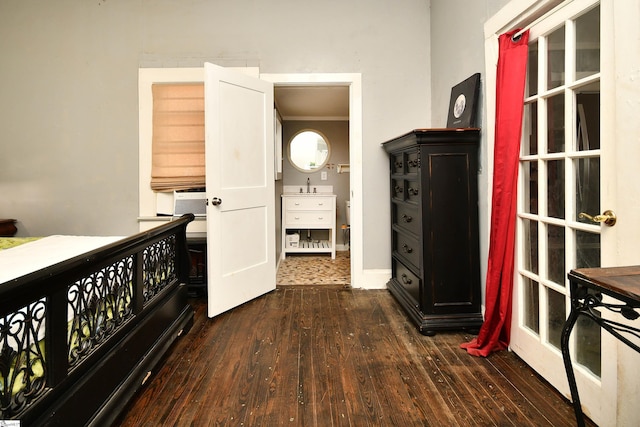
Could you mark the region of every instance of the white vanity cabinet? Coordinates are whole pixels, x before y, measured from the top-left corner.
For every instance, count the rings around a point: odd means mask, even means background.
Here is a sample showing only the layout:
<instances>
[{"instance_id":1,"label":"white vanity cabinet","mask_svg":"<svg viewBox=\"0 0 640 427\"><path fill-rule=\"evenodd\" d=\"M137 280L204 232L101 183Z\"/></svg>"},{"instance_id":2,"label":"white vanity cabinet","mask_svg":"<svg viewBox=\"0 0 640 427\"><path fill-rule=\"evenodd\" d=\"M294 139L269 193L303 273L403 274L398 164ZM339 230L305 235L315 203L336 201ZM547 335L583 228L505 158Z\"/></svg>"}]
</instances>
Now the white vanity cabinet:
<instances>
[{"instance_id":1,"label":"white vanity cabinet","mask_svg":"<svg viewBox=\"0 0 640 427\"><path fill-rule=\"evenodd\" d=\"M289 253L330 253L332 258L335 259L336 230L336 195L326 195L301 193L293 195L282 195L282 259ZM327 239L315 239L309 240L307 236L309 230L326 230ZM297 239L294 233L298 234Z\"/></svg>"}]
</instances>

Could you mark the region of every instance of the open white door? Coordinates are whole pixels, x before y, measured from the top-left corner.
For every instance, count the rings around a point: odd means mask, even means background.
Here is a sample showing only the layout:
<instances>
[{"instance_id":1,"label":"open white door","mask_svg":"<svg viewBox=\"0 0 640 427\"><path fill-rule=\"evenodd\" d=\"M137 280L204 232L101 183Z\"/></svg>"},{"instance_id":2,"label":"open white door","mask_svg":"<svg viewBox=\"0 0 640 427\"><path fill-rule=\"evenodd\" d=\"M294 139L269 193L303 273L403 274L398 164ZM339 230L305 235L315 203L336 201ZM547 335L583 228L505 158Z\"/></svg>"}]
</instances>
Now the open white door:
<instances>
[{"instance_id":1,"label":"open white door","mask_svg":"<svg viewBox=\"0 0 640 427\"><path fill-rule=\"evenodd\" d=\"M211 64L205 63L205 121L206 169L208 265L208 316L212 317L275 289L276 275L275 243L274 151L273 109L274 105L273 84Z\"/></svg>"}]
</instances>

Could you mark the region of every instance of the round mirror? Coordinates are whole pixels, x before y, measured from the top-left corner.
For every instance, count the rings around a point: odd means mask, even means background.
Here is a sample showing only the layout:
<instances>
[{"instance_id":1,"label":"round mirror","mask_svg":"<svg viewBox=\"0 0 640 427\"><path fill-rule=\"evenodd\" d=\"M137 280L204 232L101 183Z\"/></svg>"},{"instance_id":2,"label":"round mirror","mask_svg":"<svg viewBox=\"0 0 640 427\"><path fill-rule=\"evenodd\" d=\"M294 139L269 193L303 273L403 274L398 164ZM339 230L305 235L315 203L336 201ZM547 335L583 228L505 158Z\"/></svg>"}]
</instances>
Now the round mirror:
<instances>
[{"instance_id":1,"label":"round mirror","mask_svg":"<svg viewBox=\"0 0 640 427\"><path fill-rule=\"evenodd\" d=\"M329 158L330 149L328 141L323 135L316 131L310 130L305 130L294 135L289 144L289 159L292 165L302 172L314 172L325 166Z\"/></svg>"}]
</instances>

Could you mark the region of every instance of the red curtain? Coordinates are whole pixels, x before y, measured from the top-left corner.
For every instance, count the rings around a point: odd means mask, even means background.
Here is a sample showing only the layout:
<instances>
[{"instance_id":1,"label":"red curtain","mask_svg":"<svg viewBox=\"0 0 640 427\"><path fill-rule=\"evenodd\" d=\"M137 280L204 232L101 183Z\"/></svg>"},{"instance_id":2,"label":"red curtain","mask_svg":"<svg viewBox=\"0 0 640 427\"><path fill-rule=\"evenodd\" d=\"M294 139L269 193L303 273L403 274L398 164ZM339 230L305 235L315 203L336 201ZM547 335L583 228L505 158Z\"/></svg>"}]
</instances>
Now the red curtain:
<instances>
[{"instance_id":1,"label":"red curtain","mask_svg":"<svg viewBox=\"0 0 640 427\"><path fill-rule=\"evenodd\" d=\"M510 338L512 292L513 286L517 183L520 144L524 103L523 104L525 84L529 34L528 30L514 41L513 37L519 30L515 30L499 36L499 53L496 82L496 109L493 186L490 239L487 274L485 304L486 308L484 321L477 338L461 345L472 355L487 357L491 352L506 349Z\"/></svg>"}]
</instances>

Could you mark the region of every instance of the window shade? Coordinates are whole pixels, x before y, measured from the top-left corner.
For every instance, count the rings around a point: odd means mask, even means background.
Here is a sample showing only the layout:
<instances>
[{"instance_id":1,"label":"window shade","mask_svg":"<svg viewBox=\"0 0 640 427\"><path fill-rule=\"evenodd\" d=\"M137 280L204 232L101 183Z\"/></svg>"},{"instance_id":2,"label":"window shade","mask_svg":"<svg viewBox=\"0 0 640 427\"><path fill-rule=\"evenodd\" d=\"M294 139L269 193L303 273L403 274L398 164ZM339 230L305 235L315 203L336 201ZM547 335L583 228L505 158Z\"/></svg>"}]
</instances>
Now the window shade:
<instances>
[{"instance_id":1,"label":"window shade","mask_svg":"<svg viewBox=\"0 0 640 427\"><path fill-rule=\"evenodd\" d=\"M151 188L156 191L167 191L205 187L204 98L204 83L173 83L169 84L152 84L153 104L153 122Z\"/></svg>"}]
</instances>

